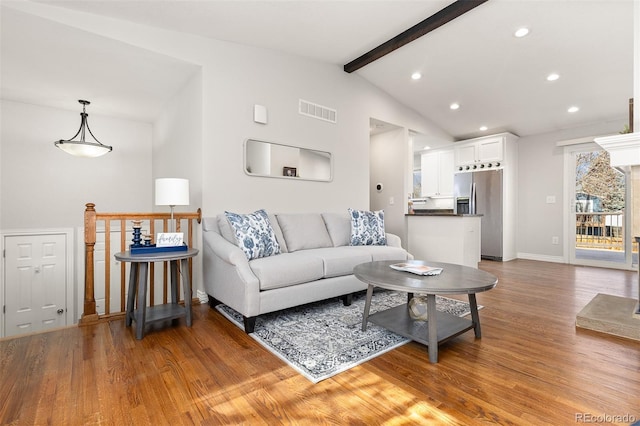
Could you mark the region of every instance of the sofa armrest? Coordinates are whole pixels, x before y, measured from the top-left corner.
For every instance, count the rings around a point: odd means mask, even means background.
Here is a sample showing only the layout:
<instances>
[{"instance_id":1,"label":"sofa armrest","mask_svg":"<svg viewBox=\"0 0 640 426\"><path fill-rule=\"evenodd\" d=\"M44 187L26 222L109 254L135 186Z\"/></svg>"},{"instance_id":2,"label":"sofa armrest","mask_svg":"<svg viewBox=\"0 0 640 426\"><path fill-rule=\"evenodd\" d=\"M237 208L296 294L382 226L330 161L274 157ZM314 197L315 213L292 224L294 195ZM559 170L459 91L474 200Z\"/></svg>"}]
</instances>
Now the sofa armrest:
<instances>
[{"instance_id":1,"label":"sofa armrest","mask_svg":"<svg viewBox=\"0 0 640 426\"><path fill-rule=\"evenodd\" d=\"M204 236L205 243L209 245L215 255L224 261L235 266L246 265L248 269L248 261L243 251L237 246L231 243L219 234L216 232L206 232Z\"/></svg>"},{"instance_id":2,"label":"sofa armrest","mask_svg":"<svg viewBox=\"0 0 640 426\"><path fill-rule=\"evenodd\" d=\"M387 245L391 247L395 247L402 248L401 244L401 240L400 237L394 234L389 233L385 233L387 241ZM412 261L415 257L411 254L407 252L407 259Z\"/></svg>"},{"instance_id":3,"label":"sofa armrest","mask_svg":"<svg viewBox=\"0 0 640 426\"><path fill-rule=\"evenodd\" d=\"M401 241L400 237L394 234L389 233L385 233L386 238L387 242L387 245L391 247L396 247L401 248Z\"/></svg>"},{"instance_id":4,"label":"sofa armrest","mask_svg":"<svg viewBox=\"0 0 640 426\"><path fill-rule=\"evenodd\" d=\"M249 262L244 253L239 247L231 243L216 232L203 232L203 272L205 289L209 295L248 317L258 315L259 309L259 281L249 266Z\"/></svg>"}]
</instances>

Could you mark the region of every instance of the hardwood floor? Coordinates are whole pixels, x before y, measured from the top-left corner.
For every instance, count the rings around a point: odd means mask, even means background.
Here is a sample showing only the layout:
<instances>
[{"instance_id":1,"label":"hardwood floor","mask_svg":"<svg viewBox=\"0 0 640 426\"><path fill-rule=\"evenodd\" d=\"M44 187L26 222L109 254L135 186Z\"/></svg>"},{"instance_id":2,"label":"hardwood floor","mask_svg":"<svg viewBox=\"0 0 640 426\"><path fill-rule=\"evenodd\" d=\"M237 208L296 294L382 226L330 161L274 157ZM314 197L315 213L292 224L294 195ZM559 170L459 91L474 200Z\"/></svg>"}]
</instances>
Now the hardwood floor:
<instances>
[{"instance_id":1,"label":"hardwood floor","mask_svg":"<svg viewBox=\"0 0 640 426\"><path fill-rule=\"evenodd\" d=\"M119 320L86 327L72 327L56 331L0 341L0 423L22 425L135 425L305 424L394 425L417 424L453 424L468 425L484 423L541 425L565 425L597 420L601 423L627 424L640 419L640 342L575 328L575 315L598 293L638 298L637 275L632 272L521 260L509 262L481 262L481 268L500 277L496 289L477 295L481 305L482 340L467 333L441 345L439 364L429 364L426 347L412 342L318 384L314 385L206 305L195 306L193 328L184 327L184 323L149 332L143 340L135 341L134 331Z\"/></svg>"}]
</instances>

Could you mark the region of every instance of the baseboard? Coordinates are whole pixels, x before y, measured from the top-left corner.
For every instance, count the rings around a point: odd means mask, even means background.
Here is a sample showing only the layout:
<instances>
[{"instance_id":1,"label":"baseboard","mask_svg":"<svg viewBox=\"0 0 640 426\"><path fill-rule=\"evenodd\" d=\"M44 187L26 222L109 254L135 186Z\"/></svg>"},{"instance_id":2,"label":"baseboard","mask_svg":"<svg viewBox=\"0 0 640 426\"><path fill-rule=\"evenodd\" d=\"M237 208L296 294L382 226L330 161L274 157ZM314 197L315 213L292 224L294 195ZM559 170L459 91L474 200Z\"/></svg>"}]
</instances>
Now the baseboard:
<instances>
[{"instance_id":1,"label":"baseboard","mask_svg":"<svg viewBox=\"0 0 640 426\"><path fill-rule=\"evenodd\" d=\"M544 255L529 253L518 253L517 256L518 259L532 260L539 261L557 263L568 263L564 257L560 256L554 256Z\"/></svg>"},{"instance_id":2,"label":"baseboard","mask_svg":"<svg viewBox=\"0 0 640 426\"><path fill-rule=\"evenodd\" d=\"M207 304L208 302L208 297L207 293L200 290L197 290L196 292L197 296L197 300L199 300L201 304Z\"/></svg>"}]
</instances>

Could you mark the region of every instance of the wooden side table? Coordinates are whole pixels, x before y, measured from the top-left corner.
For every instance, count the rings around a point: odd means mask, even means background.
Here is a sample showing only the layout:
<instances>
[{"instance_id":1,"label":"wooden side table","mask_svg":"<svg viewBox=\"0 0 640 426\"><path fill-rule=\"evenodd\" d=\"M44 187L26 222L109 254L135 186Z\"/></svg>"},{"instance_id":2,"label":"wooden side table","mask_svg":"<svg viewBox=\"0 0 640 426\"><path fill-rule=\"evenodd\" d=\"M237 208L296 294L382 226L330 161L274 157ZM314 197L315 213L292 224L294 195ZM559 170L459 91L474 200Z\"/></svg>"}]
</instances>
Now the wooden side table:
<instances>
[{"instance_id":1,"label":"wooden side table","mask_svg":"<svg viewBox=\"0 0 640 426\"><path fill-rule=\"evenodd\" d=\"M187 326L192 326L192 310L191 303L192 299L190 278L188 272L188 259L197 255L199 250L191 248L185 251L166 252L150 254L132 254L128 251L120 252L114 255L117 260L131 263L130 270L129 286L127 295L126 316L125 322L126 326L131 326L132 321L136 321L136 338L139 340L143 338L146 324L166 320L186 317ZM148 281L147 276L150 262L163 262L170 261L171 291L171 303L149 307L146 306ZM184 307L178 304L178 261L181 261L181 272L184 284ZM136 298L138 302L138 310L135 309Z\"/></svg>"}]
</instances>

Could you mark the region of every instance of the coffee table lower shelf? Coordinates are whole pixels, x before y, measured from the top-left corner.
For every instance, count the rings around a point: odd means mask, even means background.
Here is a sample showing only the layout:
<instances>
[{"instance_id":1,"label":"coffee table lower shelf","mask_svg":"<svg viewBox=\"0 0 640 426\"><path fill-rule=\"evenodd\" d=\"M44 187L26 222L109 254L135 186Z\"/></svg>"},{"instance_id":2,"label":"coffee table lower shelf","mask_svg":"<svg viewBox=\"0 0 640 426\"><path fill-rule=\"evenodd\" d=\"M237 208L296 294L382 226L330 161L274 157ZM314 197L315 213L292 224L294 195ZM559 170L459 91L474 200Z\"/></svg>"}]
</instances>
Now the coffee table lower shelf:
<instances>
[{"instance_id":1,"label":"coffee table lower shelf","mask_svg":"<svg viewBox=\"0 0 640 426\"><path fill-rule=\"evenodd\" d=\"M409 315L407 305L403 304L393 308L370 315L368 320L391 331L425 345L429 346L429 340L428 321L420 321L412 319ZM474 329L473 321L443 312L437 312L437 341L440 343L457 336L469 330Z\"/></svg>"}]
</instances>

